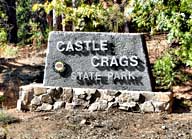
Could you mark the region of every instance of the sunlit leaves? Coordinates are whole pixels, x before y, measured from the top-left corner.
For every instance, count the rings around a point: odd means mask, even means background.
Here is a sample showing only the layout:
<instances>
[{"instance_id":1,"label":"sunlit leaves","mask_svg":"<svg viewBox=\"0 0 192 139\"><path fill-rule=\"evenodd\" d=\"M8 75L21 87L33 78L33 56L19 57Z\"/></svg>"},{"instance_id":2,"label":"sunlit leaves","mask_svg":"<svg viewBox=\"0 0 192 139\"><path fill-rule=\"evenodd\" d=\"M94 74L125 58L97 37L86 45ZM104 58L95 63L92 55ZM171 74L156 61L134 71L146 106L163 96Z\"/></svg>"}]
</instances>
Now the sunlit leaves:
<instances>
[{"instance_id":1,"label":"sunlit leaves","mask_svg":"<svg viewBox=\"0 0 192 139\"><path fill-rule=\"evenodd\" d=\"M176 81L176 77L179 73L181 77L182 75L180 71L181 66L188 66L192 67L192 0L167 1L163 0L164 1L158 0L136 0L132 1L131 10L127 10L132 18L133 23L137 26L137 30L140 31L151 32L151 34L158 32L168 32L167 40L170 45L175 47L163 56L163 57L156 61L154 68L154 74L156 78L157 85L167 88L171 87L178 79Z\"/></svg>"},{"instance_id":2,"label":"sunlit leaves","mask_svg":"<svg viewBox=\"0 0 192 139\"><path fill-rule=\"evenodd\" d=\"M44 8L46 12L47 13L48 13L53 10L55 11L57 16L62 14L63 20L63 24L64 26L68 24L71 21L76 31L103 31L104 28L106 32L107 31L113 31L117 32L119 27L123 24L125 19L123 14L120 10L116 5L110 6L107 9L103 7L102 3L96 4L86 4L83 2L79 2L77 7L76 8L72 7L71 3L68 2L70 1L62 0L54 0L51 2L47 2L43 4L45 5L34 5L33 8L35 10L39 10L37 9Z\"/></svg>"}]
</instances>

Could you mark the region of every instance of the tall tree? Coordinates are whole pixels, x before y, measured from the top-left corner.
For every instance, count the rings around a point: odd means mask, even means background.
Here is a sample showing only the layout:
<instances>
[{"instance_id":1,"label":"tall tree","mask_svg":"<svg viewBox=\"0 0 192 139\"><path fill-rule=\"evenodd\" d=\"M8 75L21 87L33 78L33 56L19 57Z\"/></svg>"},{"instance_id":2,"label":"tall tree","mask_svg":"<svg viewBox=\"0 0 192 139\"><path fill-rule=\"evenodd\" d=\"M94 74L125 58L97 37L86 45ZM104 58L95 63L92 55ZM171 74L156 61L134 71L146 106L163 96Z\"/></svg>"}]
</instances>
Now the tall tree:
<instances>
[{"instance_id":1,"label":"tall tree","mask_svg":"<svg viewBox=\"0 0 192 139\"><path fill-rule=\"evenodd\" d=\"M7 0L5 1L6 7L6 13L8 18L7 22L9 27L8 30L8 34L7 39L9 43L17 43L17 26L16 11L16 0Z\"/></svg>"}]
</instances>

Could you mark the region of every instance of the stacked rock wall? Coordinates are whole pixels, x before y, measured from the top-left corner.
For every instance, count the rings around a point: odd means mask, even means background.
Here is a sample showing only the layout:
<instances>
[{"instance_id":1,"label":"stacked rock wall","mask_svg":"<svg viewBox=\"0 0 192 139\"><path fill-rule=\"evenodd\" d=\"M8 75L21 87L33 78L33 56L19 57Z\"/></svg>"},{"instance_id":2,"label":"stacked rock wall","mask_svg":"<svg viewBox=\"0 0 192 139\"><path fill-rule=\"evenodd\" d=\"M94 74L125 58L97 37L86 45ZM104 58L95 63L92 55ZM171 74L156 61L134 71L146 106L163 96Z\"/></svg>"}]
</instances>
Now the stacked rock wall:
<instances>
[{"instance_id":1,"label":"stacked rock wall","mask_svg":"<svg viewBox=\"0 0 192 139\"><path fill-rule=\"evenodd\" d=\"M45 87L41 84L29 84L31 85L22 86L20 87L19 98L17 102L17 109L20 111L38 111L36 112L43 111L52 111L57 110L62 108L65 109L86 109L90 111L107 110L114 108L131 112L160 112L164 111L171 112L173 97L171 92L157 92L135 91L127 91L125 90L121 91L109 90L91 89L73 88L49 87Z\"/></svg>"}]
</instances>

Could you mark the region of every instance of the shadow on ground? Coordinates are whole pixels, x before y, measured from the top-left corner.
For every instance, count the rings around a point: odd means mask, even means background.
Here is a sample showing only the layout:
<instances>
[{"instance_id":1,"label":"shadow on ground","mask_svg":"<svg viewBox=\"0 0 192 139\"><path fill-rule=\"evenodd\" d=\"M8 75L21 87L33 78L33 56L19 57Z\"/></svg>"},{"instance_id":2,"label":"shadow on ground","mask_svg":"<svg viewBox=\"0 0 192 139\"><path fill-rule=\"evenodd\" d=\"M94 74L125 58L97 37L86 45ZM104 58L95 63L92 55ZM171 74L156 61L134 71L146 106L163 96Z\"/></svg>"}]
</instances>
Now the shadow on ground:
<instances>
[{"instance_id":1,"label":"shadow on ground","mask_svg":"<svg viewBox=\"0 0 192 139\"><path fill-rule=\"evenodd\" d=\"M37 83L41 83L43 82L44 66L42 65L30 65L17 62L17 60L13 58L6 59L4 58L0 58L0 93L4 98L3 102L2 103L3 107L8 108L12 108L16 107L17 100L19 96L19 87L22 85L24 85L35 82Z\"/></svg>"}]
</instances>

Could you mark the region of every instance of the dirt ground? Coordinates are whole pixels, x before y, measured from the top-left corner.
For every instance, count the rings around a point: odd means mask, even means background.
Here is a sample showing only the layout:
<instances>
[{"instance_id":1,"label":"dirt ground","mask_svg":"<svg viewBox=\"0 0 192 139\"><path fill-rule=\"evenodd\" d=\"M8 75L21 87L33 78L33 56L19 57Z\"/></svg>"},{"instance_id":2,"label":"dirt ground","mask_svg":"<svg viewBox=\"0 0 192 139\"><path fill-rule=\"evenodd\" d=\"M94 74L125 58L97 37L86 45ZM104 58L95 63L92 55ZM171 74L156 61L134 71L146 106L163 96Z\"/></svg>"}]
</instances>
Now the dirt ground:
<instances>
[{"instance_id":1,"label":"dirt ground","mask_svg":"<svg viewBox=\"0 0 192 139\"><path fill-rule=\"evenodd\" d=\"M192 139L192 113L172 114L159 113L153 114L130 113L122 111L116 110L105 111L95 112L92 113L80 110L69 111L65 110L59 110L61 111L46 113L32 113L24 114L18 113L14 116L18 116L22 120L21 122L5 126L7 133L8 139L134 139Z\"/></svg>"},{"instance_id":2,"label":"dirt ground","mask_svg":"<svg viewBox=\"0 0 192 139\"><path fill-rule=\"evenodd\" d=\"M24 113L18 112L14 109L7 110L8 113L13 116L18 118L20 122L9 124L0 124L5 131L8 139L143 139L192 139L192 113L190 109L185 110L184 107L179 107L181 108L174 112L181 112L169 114L163 113L150 114L136 113L130 113L114 109L107 111L89 113L88 111L76 110L72 111L62 110L56 112L40 113L34 113L28 112ZM15 99L19 96L13 92L18 91L20 85L32 82L42 82L42 73L38 70L42 70L44 64L45 50L34 50L30 47L19 50L20 52L16 58L5 59L0 57L0 93L6 90L8 99L4 103L3 105L9 105L10 102L14 102L13 107L16 103ZM162 35L160 36L155 36L152 38L147 38L147 45L149 53L150 62L153 63L169 47L165 40L166 35ZM190 94L192 87L187 89ZM186 91L186 86L182 90ZM179 91L179 87L175 90ZM179 100L174 103L179 103Z\"/></svg>"}]
</instances>

